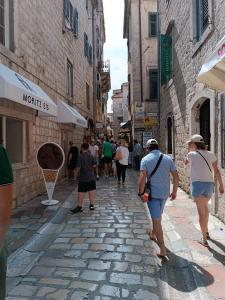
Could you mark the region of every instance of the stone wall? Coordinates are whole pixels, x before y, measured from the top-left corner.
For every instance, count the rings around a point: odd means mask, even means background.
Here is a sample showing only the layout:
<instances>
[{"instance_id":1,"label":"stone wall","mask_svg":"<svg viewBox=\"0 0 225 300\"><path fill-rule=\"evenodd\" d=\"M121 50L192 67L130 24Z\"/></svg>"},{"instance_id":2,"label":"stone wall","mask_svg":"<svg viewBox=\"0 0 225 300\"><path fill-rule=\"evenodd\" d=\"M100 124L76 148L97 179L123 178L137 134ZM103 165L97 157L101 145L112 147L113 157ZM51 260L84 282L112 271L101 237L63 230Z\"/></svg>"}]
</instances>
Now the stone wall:
<instances>
[{"instance_id":1,"label":"stone wall","mask_svg":"<svg viewBox=\"0 0 225 300\"><path fill-rule=\"evenodd\" d=\"M85 1L71 0L72 5L79 11L79 33L78 38L75 38L72 32L63 30L64 19L63 12L63 1L56 1L46 0L34 1L24 0L25 1L14 0L14 39L15 49L13 53L2 45L0 45L0 63L4 64L38 85L56 102L60 100L69 101L75 105L78 111L85 117L87 116L93 118L93 68L84 55L84 32L88 34L89 42L92 45L92 39L91 0L89 3L89 11L86 10L86 5ZM25 124L24 138L25 140L25 159L20 163L13 165L15 182L14 187L14 198L13 207L19 206L45 190L41 173L37 166L36 159L36 151L41 144L48 141L52 141L59 144L63 147L66 157L68 152L68 144L70 140L74 141L76 145L80 146L85 135L89 135L90 131L70 124L64 125L57 122L56 118L50 117L41 118L37 116L36 111L10 101L1 100L0 109L0 115L24 120ZM67 58L73 65L73 73L74 97L68 97L66 93L66 68ZM86 97L86 83L88 83L90 88L90 109L87 108ZM65 165L60 172L59 181L67 175Z\"/></svg>"},{"instance_id":2,"label":"stone wall","mask_svg":"<svg viewBox=\"0 0 225 300\"><path fill-rule=\"evenodd\" d=\"M172 0L167 7L166 1L159 0L161 28L161 34L171 34L173 42L173 75L171 80L166 84L161 87L160 129L161 145L163 151L167 151L167 117L172 115L174 123L174 155L180 176L181 180L181 185L186 191L190 191L189 178L189 171L184 168L183 160L186 157L187 151L185 142L191 134L198 133L200 129L199 120L199 111L206 98L210 100L210 120L211 148L218 156L219 166L221 162L221 155L220 150L221 146L220 135L220 103L216 93L197 81L196 79L201 67L206 59L215 47L217 43L225 34L225 24L223 19L225 7L225 1L213 1L209 0L209 7L210 21L208 27L198 43L194 38L195 17L193 13L194 10L193 5L194 1L186 1ZM225 221L225 202L224 197L218 203L217 198L213 204L214 211ZM223 168L222 173L225 180L225 172Z\"/></svg>"}]
</instances>

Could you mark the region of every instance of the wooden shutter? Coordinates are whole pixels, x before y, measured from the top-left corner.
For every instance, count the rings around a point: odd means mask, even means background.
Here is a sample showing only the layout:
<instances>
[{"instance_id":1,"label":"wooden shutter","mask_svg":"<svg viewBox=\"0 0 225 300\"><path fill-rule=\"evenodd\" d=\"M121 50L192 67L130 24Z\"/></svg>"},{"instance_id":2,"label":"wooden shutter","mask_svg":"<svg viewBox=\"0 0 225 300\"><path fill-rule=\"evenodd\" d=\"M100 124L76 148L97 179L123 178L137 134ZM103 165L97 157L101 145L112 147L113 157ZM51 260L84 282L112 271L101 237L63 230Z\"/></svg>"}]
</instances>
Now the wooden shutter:
<instances>
[{"instance_id":1,"label":"wooden shutter","mask_svg":"<svg viewBox=\"0 0 225 300\"><path fill-rule=\"evenodd\" d=\"M89 64L93 65L92 64L92 60L93 62L92 56L93 58L93 52L92 47L93 46L89 45L89 55L88 56L89 60Z\"/></svg>"},{"instance_id":2,"label":"wooden shutter","mask_svg":"<svg viewBox=\"0 0 225 300\"><path fill-rule=\"evenodd\" d=\"M172 37L168 35L161 35L161 83L162 85L166 83L171 79L172 73Z\"/></svg>"},{"instance_id":3,"label":"wooden shutter","mask_svg":"<svg viewBox=\"0 0 225 300\"><path fill-rule=\"evenodd\" d=\"M201 4L201 15L200 13L201 17L201 33L203 33L208 26L209 17L209 13L208 0L200 0Z\"/></svg>"},{"instance_id":4,"label":"wooden shutter","mask_svg":"<svg viewBox=\"0 0 225 300\"><path fill-rule=\"evenodd\" d=\"M154 101L158 99L158 70L149 70L149 97L151 101Z\"/></svg>"},{"instance_id":5,"label":"wooden shutter","mask_svg":"<svg viewBox=\"0 0 225 300\"><path fill-rule=\"evenodd\" d=\"M193 38L197 41L195 42L198 42L200 38L200 26L201 28L200 23L200 0L194 0L196 1L195 3L196 21L195 37Z\"/></svg>"},{"instance_id":6,"label":"wooden shutter","mask_svg":"<svg viewBox=\"0 0 225 300\"><path fill-rule=\"evenodd\" d=\"M79 17L77 9L74 9L74 24L73 29L74 35L77 39L78 38L79 26Z\"/></svg>"},{"instance_id":7,"label":"wooden shutter","mask_svg":"<svg viewBox=\"0 0 225 300\"><path fill-rule=\"evenodd\" d=\"M69 0L64 0L63 3L63 10L65 19L69 21L69 4L70 4Z\"/></svg>"},{"instance_id":8,"label":"wooden shutter","mask_svg":"<svg viewBox=\"0 0 225 300\"><path fill-rule=\"evenodd\" d=\"M89 48L88 41L88 37L86 33L84 33L84 53L85 57L88 57L89 55Z\"/></svg>"},{"instance_id":9,"label":"wooden shutter","mask_svg":"<svg viewBox=\"0 0 225 300\"><path fill-rule=\"evenodd\" d=\"M150 13L148 14L149 24L149 37L153 37L157 36L157 14L155 13Z\"/></svg>"}]
</instances>

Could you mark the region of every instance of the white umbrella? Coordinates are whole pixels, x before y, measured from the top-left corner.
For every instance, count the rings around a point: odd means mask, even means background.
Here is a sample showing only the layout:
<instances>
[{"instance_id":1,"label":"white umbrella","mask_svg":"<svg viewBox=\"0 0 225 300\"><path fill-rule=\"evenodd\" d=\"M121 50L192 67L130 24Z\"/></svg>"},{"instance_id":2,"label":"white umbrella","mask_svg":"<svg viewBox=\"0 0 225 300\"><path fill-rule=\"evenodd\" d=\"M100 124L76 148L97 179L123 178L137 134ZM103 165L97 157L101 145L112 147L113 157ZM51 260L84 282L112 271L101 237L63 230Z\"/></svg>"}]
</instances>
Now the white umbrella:
<instances>
[{"instance_id":1,"label":"white umbrella","mask_svg":"<svg viewBox=\"0 0 225 300\"><path fill-rule=\"evenodd\" d=\"M202 67L200 72L198 75L197 79L198 81L203 83L216 90L220 90L225 91L225 36L224 36L217 45L212 53L208 58Z\"/></svg>"}]
</instances>

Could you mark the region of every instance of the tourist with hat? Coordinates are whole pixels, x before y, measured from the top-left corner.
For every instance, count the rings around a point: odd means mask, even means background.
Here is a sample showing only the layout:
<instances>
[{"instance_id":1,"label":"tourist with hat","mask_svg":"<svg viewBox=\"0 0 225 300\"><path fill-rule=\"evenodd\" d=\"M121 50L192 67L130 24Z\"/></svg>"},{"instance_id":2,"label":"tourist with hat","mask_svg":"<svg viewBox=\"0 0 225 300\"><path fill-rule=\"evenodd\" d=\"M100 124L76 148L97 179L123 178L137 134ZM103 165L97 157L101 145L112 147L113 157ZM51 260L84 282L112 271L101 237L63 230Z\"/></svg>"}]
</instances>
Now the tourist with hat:
<instances>
[{"instance_id":1,"label":"tourist with hat","mask_svg":"<svg viewBox=\"0 0 225 300\"><path fill-rule=\"evenodd\" d=\"M214 153L207 150L207 146L202 136L198 134L195 134L187 141L188 151L187 157L185 161L185 165L190 164L190 172L191 184L192 196L196 204L199 216L199 222L202 234L202 238L199 242L208 248L208 241L207 241L210 237L208 229L208 222L209 216L208 203L214 191L214 174L219 184L219 191L222 195L224 192L224 188L222 179L220 171L217 164L217 159Z\"/></svg>"},{"instance_id":2,"label":"tourist with hat","mask_svg":"<svg viewBox=\"0 0 225 300\"><path fill-rule=\"evenodd\" d=\"M174 163L170 156L162 153L159 149L158 143L155 139L151 139L147 141L146 146L149 152L141 161L139 181L139 195L144 202L145 200L145 191L146 181L148 182L147 187L149 191L148 200L147 204L149 209L152 220L153 226L153 230L150 235L150 239L156 240L160 248L160 252L156 255L166 261L169 260L166 249L164 241L163 232L161 221L164 208L166 201L170 195L172 201L173 200L176 199L179 177ZM173 187L171 195L170 193L170 174L172 174L173 180Z\"/></svg>"}]
</instances>

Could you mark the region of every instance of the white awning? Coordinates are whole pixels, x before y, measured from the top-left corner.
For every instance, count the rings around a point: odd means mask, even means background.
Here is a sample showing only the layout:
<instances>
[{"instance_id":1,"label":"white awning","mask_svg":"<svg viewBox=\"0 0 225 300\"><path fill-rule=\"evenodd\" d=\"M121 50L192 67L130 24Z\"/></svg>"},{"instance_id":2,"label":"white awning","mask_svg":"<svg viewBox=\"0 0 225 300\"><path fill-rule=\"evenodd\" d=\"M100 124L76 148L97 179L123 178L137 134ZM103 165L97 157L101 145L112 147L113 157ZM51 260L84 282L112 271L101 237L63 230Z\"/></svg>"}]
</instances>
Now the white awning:
<instances>
[{"instance_id":1,"label":"white awning","mask_svg":"<svg viewBox=\"0 0 225 300\"><path fill-rule=\"evenodd\" d=\"M203 83L214 89L219 90L225 91L225 35L220 42L216 45L215 49L212 53L208 58L202 67L200 72L198 75L197 79L198 81Z\"/></svg>"},{"instance_id":2,"label":"white awning","mask_svg":"<svg viewBox=\"0 0 225 300\"><path fill-rule=\"evenodd\" d=\"M87 121L76 109L62 101L59 101L58 104L58 117L57 115L58 122L63 123L72 123L77 125L81 127L87 128Z\"/></svg>"},{"instance_id":3,"label":"white awning","mask_svg":"<svg viewBox=\"0 0 225 300\"><path fill-rule=\"evenodd\" d=\"M37 85L19 74L10 69L4 65L0 64L0 98L10 100L34 109L39 111L44 115L48 115L57 116L57 107L53 100Z\"/></svg>"}]
</instances>

